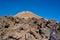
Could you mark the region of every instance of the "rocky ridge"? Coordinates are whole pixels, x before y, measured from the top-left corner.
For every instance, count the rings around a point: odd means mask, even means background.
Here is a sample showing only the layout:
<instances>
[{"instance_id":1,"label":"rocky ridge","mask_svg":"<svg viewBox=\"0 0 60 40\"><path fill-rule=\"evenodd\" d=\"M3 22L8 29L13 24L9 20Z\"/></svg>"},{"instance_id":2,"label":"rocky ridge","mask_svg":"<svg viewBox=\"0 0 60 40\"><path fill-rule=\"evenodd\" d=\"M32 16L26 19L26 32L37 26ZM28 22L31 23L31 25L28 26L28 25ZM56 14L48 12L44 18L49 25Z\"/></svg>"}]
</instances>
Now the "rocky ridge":
<instances>
[{"instance_id":1,"label":"rocky ridge","mask_svg":"<svg viewBox=\"0 0 60 40\"><path fill-rule=\"evenodd\" d=\"M0 40L60 40L60 23L58 23L54 20L45 20L44 18L36 16L37 15L30 13L32 12L22 12L14 16L5 16L1 18L0 19Z\"/></svg>"}]
</instances>

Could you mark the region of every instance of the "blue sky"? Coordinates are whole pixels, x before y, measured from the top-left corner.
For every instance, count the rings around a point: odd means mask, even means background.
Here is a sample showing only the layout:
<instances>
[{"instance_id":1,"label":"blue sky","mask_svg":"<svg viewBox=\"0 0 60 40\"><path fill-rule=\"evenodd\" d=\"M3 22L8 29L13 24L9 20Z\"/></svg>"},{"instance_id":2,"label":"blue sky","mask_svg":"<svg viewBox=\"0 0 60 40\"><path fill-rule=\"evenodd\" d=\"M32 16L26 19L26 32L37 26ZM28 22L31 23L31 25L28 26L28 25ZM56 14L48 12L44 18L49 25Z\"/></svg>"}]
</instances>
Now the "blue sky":
<instances>
[{"instance_id":1,"label":"blue sky","mask_svg":"<svg viewBox=\"0 0 60 40\"><path fill-rule=\"evenodd\" d=\"M3 16L5 14L9 16L10 15L14 15L18 13L19 12L27 10L32 12L38 15L50 20L53 19L54 19L58 22L60 22L60 0L0 0L0 16Z\"/></svg>"}]
</instances>

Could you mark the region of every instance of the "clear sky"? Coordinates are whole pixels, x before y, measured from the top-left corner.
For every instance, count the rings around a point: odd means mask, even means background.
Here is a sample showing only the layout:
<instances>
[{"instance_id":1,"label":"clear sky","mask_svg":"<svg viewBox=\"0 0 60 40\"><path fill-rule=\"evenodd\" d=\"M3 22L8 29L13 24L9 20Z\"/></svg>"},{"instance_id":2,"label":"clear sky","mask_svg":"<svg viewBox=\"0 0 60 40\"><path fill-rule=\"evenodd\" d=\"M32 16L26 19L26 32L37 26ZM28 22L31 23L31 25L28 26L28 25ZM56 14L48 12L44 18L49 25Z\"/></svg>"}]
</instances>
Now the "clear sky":
<instances>
[{"instance_id":1,"label":"clear sky","mask_svg":"<svg viewBox=\"0 0 60 40\"><path fill-rule=\"evenodd\" d=\"M54 19L58 22L60 22L60 0L0 0L0 16L4 16L2 15L7 14L9 16L10 15L14 15L18 13L19 12L27 10L32 12L38 15L50 20L53 19Z\"/></svg>"}]
</instances>

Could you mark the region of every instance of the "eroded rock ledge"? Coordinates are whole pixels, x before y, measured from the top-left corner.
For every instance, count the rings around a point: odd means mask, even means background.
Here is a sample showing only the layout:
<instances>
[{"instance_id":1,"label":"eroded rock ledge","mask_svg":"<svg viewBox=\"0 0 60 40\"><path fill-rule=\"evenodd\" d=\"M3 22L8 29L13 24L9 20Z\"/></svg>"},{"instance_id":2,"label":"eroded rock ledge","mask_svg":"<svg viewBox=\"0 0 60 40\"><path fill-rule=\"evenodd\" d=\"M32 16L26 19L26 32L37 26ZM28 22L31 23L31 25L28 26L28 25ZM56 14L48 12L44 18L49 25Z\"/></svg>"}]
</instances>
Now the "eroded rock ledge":
<instances>
[{"instance_id":1,"label":"eroded rock ledge","mask_svg":"<svg viewBox=\"0 0 60 40\"><path fill-rule=\"evenodd\" d=\"M10 17L7 16L2 17L4 18L0 18L0 40L60 40L60 23L58 23L54 20L48 20L48 21L43 18L38 19L34 17L26 19L22 18L15 17L9 16Z\"/></svg>"}]
</instances>

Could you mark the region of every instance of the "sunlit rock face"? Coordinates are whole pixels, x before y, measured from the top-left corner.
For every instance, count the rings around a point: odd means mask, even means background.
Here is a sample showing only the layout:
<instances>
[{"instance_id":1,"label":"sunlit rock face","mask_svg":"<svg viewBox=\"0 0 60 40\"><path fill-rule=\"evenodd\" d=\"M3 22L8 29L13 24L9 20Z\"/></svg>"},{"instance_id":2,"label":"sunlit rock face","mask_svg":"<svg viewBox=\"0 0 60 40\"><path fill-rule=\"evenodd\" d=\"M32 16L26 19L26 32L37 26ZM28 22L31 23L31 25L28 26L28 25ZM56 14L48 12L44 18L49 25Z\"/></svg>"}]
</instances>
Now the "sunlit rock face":
<instances>
[{"instance_id":1,"label":"sunlit rock face","mask_svg":"<svg viewBox=\"0 0 60 40\"><path fill-rule=\"evenodd\" d=\"M5 16L1 18L0 19L0 40L60 40L60 23L58 23L54 20L47 20L41 17L37 16L31 12L26 11L24 12L18 13L17 15L13 16Z\"/></svg>"}]
</instances>

